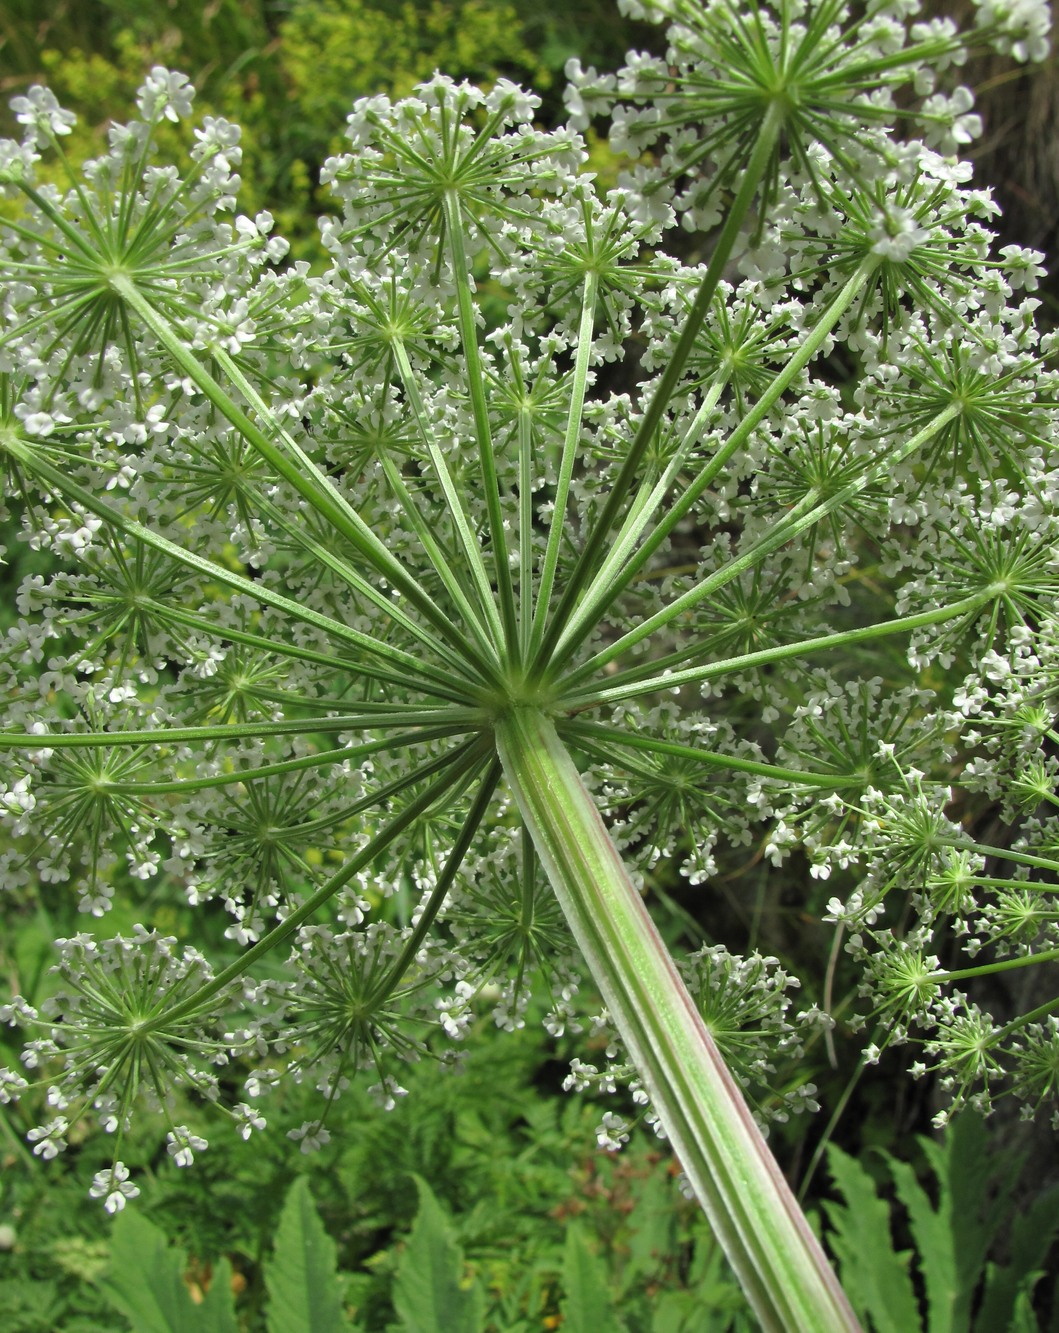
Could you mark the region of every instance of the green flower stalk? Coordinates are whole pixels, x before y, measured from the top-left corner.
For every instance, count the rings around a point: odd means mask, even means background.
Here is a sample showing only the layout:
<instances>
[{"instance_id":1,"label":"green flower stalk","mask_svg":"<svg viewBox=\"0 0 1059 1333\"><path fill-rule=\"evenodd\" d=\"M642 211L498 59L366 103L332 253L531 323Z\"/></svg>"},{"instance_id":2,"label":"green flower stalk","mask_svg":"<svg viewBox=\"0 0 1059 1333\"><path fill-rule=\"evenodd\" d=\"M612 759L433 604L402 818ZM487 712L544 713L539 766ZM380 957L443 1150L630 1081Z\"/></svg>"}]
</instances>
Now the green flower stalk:
<instances>
[{"instance_id":1,"label":"green flower stalk","mask_svg":"<svg viewBox=\"0 0 1059 1333\"><path fill-rule=\"evenodd\" d=\"M6 527L40 553L0 649L6 720L0 732L0 875L11 894L64 901L103 922L120 875L226 923L218 958L142 927L132 941L77 930L60 947L60 987L45 1005L16 995L0 1015L26 1030L25 1069L47 1089L47 1119L28 1134L38 1156L54 1157L86 1116L115 1136L114 1164L90 1188L115 1213L138 1192L120 1152L138 1104L169 1116L172 1090L219 1104L218 1064L249 1061L243 1100L221 1107L245 1137L266 1128L267 1092L289 1078L320 1089L320 1115L290 1133L305 1152L327 1142L327 1110L357 1074L392 1108L402 1063L452 1051L486 1004L505 1029L523 1024L533 991L545 996L549 1031L581 1030L587 964L615 1035L603 1072L575 1059L571 1086L627 1087L644 1120L669 1140L766 1329L845 1329L857 1324L758 1127L815 1104L800 1034L831 1022L816 1006L791 1014L793 980L775 958L736 958L710 937L710 897L721 859L752 844L776 868L800 850L816 879L834 878L828 913L862 971L863 1009L895 1040L914 1040L957 1105L1010 1091L1034 1111L1053 1098L1054 1002L996 1023L972 993L982 978L1055 960L1057 667L1054 341L1033 328L1039 255L990 247L991 205L952 154L976 130L967 93L944 82L966 43L949 22L909 26L900 4L853 18L839 1L767 8L676 1L628 8L668 23L668 51L601 78L570 66L569 126L536 128L536 98L503 80L489 93L438 75L405 100L361 99L348 118L349 149L324 166L336 207L320 224L327 269L288 264L269 215L235 216L238 129L207 118L180 169L155 161L154 128L191 114L184 76L152 70L131 123L110 128L106 153L78 169L61 154L70 118L41 87L14 101L25 139L0 144L0 185L13 200L1 224L0 445ZM678 964L651 921L660 868L698 889L706 945ZM1040 53L1040 12L982 4L976 37L1021 56ZM598 189L580 132L594 111L611 115L612 149L633 159L617 190ZM195 1127L166 1121L174 1166L187 1167L209 1146ZM976 843L964 816L984 799L1006 820L1006 837ZM6 1069L0 1097L33 1107L37 1084ZM597 1138L616 1149L631 1126L608 1109ZM36 182L43 152L65 184ZM693 247L668 246L679 218Z\"/></svg>"},{"instance_id":2,"label":"green flower stalk","mask_svg":"<svg viewBox=\"0 0 1059 1333\"><path fill-rule=\"evenodd\" d=\"M551 723L536 709L516 708L501 722L497 732L498 750L521 812L577 942L691 1182L760 1321L767 1328L852 1328L857 1323L711 1036L679 976L571 760Z\"/></svg>"}]
</instances>

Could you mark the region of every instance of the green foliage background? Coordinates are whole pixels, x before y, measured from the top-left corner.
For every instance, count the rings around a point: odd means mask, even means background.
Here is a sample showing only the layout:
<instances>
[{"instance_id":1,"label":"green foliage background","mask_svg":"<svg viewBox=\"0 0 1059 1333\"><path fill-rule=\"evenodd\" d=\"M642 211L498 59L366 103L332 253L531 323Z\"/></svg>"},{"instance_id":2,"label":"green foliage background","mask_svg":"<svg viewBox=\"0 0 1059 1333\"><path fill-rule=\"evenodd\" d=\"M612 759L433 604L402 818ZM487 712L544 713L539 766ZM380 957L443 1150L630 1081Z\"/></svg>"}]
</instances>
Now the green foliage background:
<instances>
[{"instance_id":1,"label":"green foliage background","mask_svg":"<svg viewBox=\"0 0 1059 1333\"><path fill-rule=\"evenodd\" d=\"M609 0L435 0L216 0L202 5L126 0L11 0L0 8L0 88L4 93L0 133L14 132L6 100L33 82L45 82L81 119L69 149L73 156L90 156L110 117L125 114L146 71L158 63L185 71L196 85L198 114L223 116L243 126L242 208L248 215L267 207L301 259L317 257L315 217L324 205L316 187L320 163L337 149L349 107L357 97L378 93L401 97L436 69L488 85L501 75L530 86L543 95L542 119L553 119L560 113L563 65L572 54L602 66L616 65L629 47L646 40L652 30L622 20Z\"/></svg>"}]
</instances>

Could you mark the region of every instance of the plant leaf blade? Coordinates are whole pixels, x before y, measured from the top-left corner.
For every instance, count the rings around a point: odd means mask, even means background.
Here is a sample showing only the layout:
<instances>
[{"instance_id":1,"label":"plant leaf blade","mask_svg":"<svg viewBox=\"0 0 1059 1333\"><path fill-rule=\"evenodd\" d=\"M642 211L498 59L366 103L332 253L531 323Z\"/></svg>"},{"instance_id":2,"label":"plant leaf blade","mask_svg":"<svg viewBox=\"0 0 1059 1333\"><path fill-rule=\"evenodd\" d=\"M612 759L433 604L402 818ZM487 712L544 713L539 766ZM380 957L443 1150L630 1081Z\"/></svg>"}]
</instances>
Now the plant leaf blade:
<instances>
[{"instance_id":1,"label":"plant leaf blade","mask_svg":"<svg viewBox=\"0 0 1059 1333\"><path fill-rule=\"evenodd\" d=\"M230 1267L225 1259L215 1267L211 1285L202 1304L196 1306L184 1281L185 1253L169 1245L163 1231L135 1211L125 1211L115 1220L112 1237L111 1264L108 1275L101 1285L108 1300L129 1319L134 1333L238 1333L230 1283Z\"/></svg>"},{"instance_id":2,"label":"plant leaf blade","mask_svg":"<svg viewBox=\"0 0 1059 1333\"><path fill-rule=\"evenodd\" d=\"M403 1333L480 1333L484 1325L484 1292L477 1278L469 1288L463 1285L464 1256L452 1236L449 1223L429 1186L420 1177L414 1177L419 1194L420 1205L394 1284L393 1299Z\"/></svg>"},{"instance_id":3,"label":"plant leaf blade","mask_svg":"<svg viewBox=\"0 0 1059 1333\"><path fill-rule=\"evenodd\" d=\"M272 1259L265 1264L265 1279L269 1297L267 1324L269 1333L342 1333L350 1327L343 1310L336 1269L336 1247L326 1231L316 1209L307 1178L299 1176L290 1188L279 1220Z\"/></svg>"}]
</instances>

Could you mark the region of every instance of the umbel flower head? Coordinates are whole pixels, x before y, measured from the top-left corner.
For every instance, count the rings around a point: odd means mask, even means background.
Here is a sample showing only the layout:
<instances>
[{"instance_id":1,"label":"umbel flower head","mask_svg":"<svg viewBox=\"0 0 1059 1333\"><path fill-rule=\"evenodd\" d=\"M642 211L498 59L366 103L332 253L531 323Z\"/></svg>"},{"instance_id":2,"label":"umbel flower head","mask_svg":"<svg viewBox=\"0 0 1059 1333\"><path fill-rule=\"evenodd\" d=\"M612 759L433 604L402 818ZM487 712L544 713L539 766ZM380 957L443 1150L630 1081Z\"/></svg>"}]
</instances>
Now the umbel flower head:
<instances>
[{"instance_id":1,"label":"umbel flower head","mask_svg":"<svg viewBox=\"0 0 1059 1333\"><path fill-rule=\"evenodd\" d=\"M243 1035L217 1033L219 1006L199 997L213 977L208 962L196 949L176 950L176 940L137 926L131 936L99 941L85 934L56 942L61 960L57 967L59 986L38 1011L21 1000L0 1007L0 1020L23 1027L31 1034L22 1059L29 1070L49 1069L47 1104L63 1114L29 1133L35 1153L48 1159L65 1148L67 1131L82 1116L92 1113L104 1130L116 1136L117 1154L138 1098L166 1114L174 1091L183 1088L210 1102L217 1100L217 1072L248 1039ZM125 1206L113 1193L133 1198L137 1189L107 1185L107 1211ZM8 1090L26 1085L23 1077L4 1070L1 1085ZM111 1173L117 1182L128 1178L117 1163Z\"/></svg>"},{"instance_id":2,"label":"umbel flower head","mask_svg":"<svg viewBox=\"0 0 1059 1333\"><path fill-rule=\"evenodd\" d=\"M7 890L105 915L119 874L226 923L216 960L144 927L132 939L71 935L51 1011L16 998L4 1013L32 1029L27 1065L57 1091L33 1142L49 1156L88 1107L120 1141L137 1099L161 1111L178 1167L204 1150L169 1090L223 1102L215 1069L247 1057L247 1099L227 1109L244 1135L264 1125L254 1098L288 1074L319 1087L322 1113L293 1133L306 1149L326 1143L325 1110L365 1070L383 1106L401 1096L400 1063L454 1050L484 1007L502 1028L518 1028L538 987L554 1033L583 1026L582 976L591 968L635 1075L634 1094L705 1190L711 1169L694 1096L674 1097L690 1052L700 1073L719 1045L769 1117L813 1099L769 1080L801 1055L806 1024L791 1011L792 977L769 953L740 959L709 938L678 979L645 912L680 882L704 923L736 860L771 865L809 899L793 851L834 884L829 916L859 962L915 944L929 975L866 967L866 1010L903 1036L916 1030L957 1101L1008 1085L1036 1107L1055 1091L1045 1072L1051 1009L1006 1024L978 1022L979 971L1049 961L1055 918L1021 897L1054 891L1055 695L1032 664L1055 666L1056 418L1051 339L1032 331L1037 255L991 249L990 203L947 152L973 130L967 101L944 81L964 46L952 23L908 24L899 5L853 17L839 1L750 7L676 0L642 10L670 22L667 57L635 57L616 80L575 80L574 113L611 105L615 144L641 158L620 190L598 190L578 128L538 129L536 98L502 81L488 93L437 75L403 103L370 97L352 108L348 150L324 168L338 208L323 224L327 269L288 265L268 216L234 217L238 147L233 126L204 121L182 168L156 162L154 129L191 111L183 78L152 70L131 124L111 130L107 153L80 168L61 157L68 117L42 89L17 104L24 141L0 146L0 180L25 206L0 223L0 448L8 516L40 558L0 647L2 872ZM983 7L982 32L1014 48L1034 49L1035 11ZM1000 848L976 842L967 820L969 791L993 799L1010 826ZM136 1189L118 1152L92 1190L115 1212ZM702 264L660 252L676 213L709 250ZM33 183L38 154L58 156L63 187ZM837 351L861 369L848 391L832 382ZM23 1073L7 1072L4 1094L34 1096ZM977 1065L965 1053L972 1018L984 1049ZM611 1112L602 1139L620 1144L624 1122ZM679 1054L673 1031L686 1021L696 1036Z\"/></svg>"},{"instance_id":3,"label":"umbel flower head","mask_svg":"<svg viewBox=\"0 0 1059 1333\"><path fill-rule=\"evenodd\" d=\"M773 190L783 178L806 179L819 192L832 172L840 182L869 181L900 156L889 131L900 119L925 135L927 144L952 152L981 132L981 121L970 113L974 98L966 88L927 97L921 104L899 107L895 92L912 86L920 97L934 89L939 74L966 61L968 42L987 43L1025 59L1042 59L1051 17L1045 3L976 6L977 32L961 35L951 18L907 25L910 7L879 2L853 21L844 0L825 0L811 7L782 0L774 5L740 5L728 0L618 0L623 11L633 18L666 25L665 57L634 53L616 76L584 71L576 58L569 61L567 102L574 123L583 128L594 113L610 115L612 146L635 161L652 149L655 161L642 161L630 174L650 211L664 216L670 204L700 228L720 221L719 195L734 187L758 133L769 118L782 129L782 143L772 140L768 177Z\"/></svg>"},{"instance_id":4,"label":"umbel flower head","mask_svg":"<svg viewBox=\"0 0 1059 1333\"><path fill-rule=\"evenodd\" d=\"M68 134L74 118L58 106L49 90L37 87L11 103L17 119L27 127L20 154L10 144L0 169L0 183L34 200L37 208L7 228L17 247L7 251L6 327L18 330L18 358L11 357L12 338L0 338L0 358L11 364L24 363L30 345L42 366L51 363L103 396L118 397L118 386L130 388L138 414L144 413L143 391L153 372L119 289L128 281L173 319L208 313L239 267L283 258L287 243L268 240L271 218L221 220L233 207L240 180L235 170L241 158L238 127L211 117L196 128L187 171L152 161L154 132L162 121L176 123L190 115L194 90L185 76L155 67L141 90L137 105L142 119L109 128L107 153L75 170L63 153L61 135ZM34 184L34 163L41 149L57 153L67 178L67 188ZM247 305L233 324L231 315L212 320L214 335L237 341L251 333L253 312ZM125 380L112 378L118 354L129 371Z\"/></svg>"}]
</instances>

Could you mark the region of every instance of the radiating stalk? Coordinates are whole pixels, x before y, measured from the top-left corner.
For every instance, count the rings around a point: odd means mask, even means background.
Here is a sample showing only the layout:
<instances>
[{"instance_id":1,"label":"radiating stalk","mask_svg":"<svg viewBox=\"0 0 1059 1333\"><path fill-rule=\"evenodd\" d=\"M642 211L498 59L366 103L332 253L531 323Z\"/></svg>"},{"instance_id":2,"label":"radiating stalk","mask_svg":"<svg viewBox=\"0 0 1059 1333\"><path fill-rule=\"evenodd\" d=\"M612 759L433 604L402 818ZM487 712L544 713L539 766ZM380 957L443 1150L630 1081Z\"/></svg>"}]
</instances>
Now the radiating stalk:
<instances>
[{"instance_id":1,"label":"radiating stalk","mask_svg":"<svg viewBox=\"0 0 1059 1333\"><path fill-rule=\"evenodd\" d=\"M254 423L190 351L176 330L128 277L115 277L110 284L126 305L143 321L176 363L217 410L278 473L359 552L371 566L415 605L422 615L480 671L485 679L495 681L491 664L481 661L445 613L351 506L327 475L322 473L281 424L273 419L262 399L237 366L220 348L213 353L252 408L266 420L282 444L282 448ZM414 627L415 636L424 639L423 627Z\"/></svg>"},{"instance_id":2,"label":"radiating stalk","mask_svg":"<svg viewBox=\"0 0 1059 1333\"><path fill-rule=\"evenodd\" d=\"M470 266L464 243L463 219L458 198L454 191L447 191L444 198L445 227L456 289L458 320L467 371L467 388L472 408L483 490L491 539L495 579L507 651L510 659L518 654L518 627L513 584L508 559L508 548L485 387L486 382L478 345L477 324L471 282Z\"/></svg>"},{"instance_id":3,"label":"radiating stalk","mask_svg":"<svg viewBox=\"0 0 1059 1333\"><path fill-rule=\"evenodd\" d=\"M375 730L390 727L422 727L424 734L438 727L451 727L458 734L482 729L483 715L471 710L386 710L342 716L315 719L307 726L305 719L283 719L279 720L121 731L67 732L9 732L0 730L0 751L12 750L106 748L133 745L185 744L206 741L233 741L285 735L302 736L308 730L315 734Z\"/></svg>"},{"instance_id":4,"label":"radiating stalk","mask_svg":"<svg viewBox=\"0 0 1059 1333\"><path fill-rule=\"evenodd\" d=\"M394 736L385 735L358 746L342 746L315 754L304 755L294 759L259 765L253 768L236 769L203 777L151 782L113 782L110 789L121 795L144 795L179 794L234 785L251 784L273 776L326 767L331 764L356 761L383 752L390 754L402 749L423 745L428 741L466 734L466 729L448 728L428 728Z\"/></svg>"},{"instance_id":5,"label":"radiating stalk","mask_svg":"<svg viewBox=\"0 0 1059 1333\"><path fill-rule=\"evenodd\" d=\"M303 923L310 920L335 894L375 860L402 833L411 827L441 796L450 791L485 759L481 742L471 741L424 766L415 779L434 777L430 785L396 814L315 892L214 978L171 1009L162 1009L156 1021L158 1026L178 1020L193 1012L232 982L242 976L264 955L290 938Z\"/></svg>"},{"instance_id":6,"label":"radiating stalk","mask_svg":"<svg viewBox=\"0 0 1059 1333\"><path fill-rule=\"evenodd\" d=\"M590 270L584 278L580 319L566 428L562 449L547 543L537 593L529 651L530 656L541 641L546 623L555 579L563 533L566 526L568 497L579 443L593 341L593 330L598 288L598 276ZM532 534L519 534L524 538Z\"/></svg>"},{"instance_id":7,"label":"radiating stalk","mask_svg":"<svg viewBox=\"0 0 1059 1333\"><path fill-rule=\"evenodd\" d=\"M553 888L614 1021L642 1077L658 1115L763 1328L790 1333L821 1333L858 1329L856 1318L699 1014L551 720L536 708L515 706L497 722L497 745L506 775Z\"/></svg>"},{"instance_id":8,"label":"radiating stalk","mask_svg":"<svg viewBox=\"0 0 1059 1333\"><path fill-rule=\"evenodd\" d=\"M348 659L306 648L298 644L221 624L177 606L145 600L144 609L154 614L164 614L167 620L197 630L206 636L256 649L268 655L309 662L336 671L344 671L350 674L363 674L361 663L354 663ZM447 687L434 678L427 679L424 674L406 677L407 687L431 696L462 704L466 699L466 690Z\"/></svg>"},{"instance_id":9,"label":"radiating stalk","mask_svg":"<svg viewBox=\"0 0 1059 1333\"><path fill-rule=\"evenodd\" d=\"M251 580L171 541L132 519L35 453L27 442L18 439L7 442L7 451L34 474L51 485L56 493L75 500L88 511L105 520L111 528L219 583L322 631L331 638L355 647L390 664L394 671L407 673L383 677L380 670L364 665L363 671L413 688L423 668L419 659L390 644L344 624L304 604L275 592L260 580ZM435 668L434 675L452 686L455 698L466 698L470 682Z\"/></svg>"},{"instance_id":10,"label":"radiating stalk","mask_svg":"<svg viewBox=\"0 0 1059 1333\"><path fill-rule=\"evenodd\" d=\"M519 407L517 423L517 437L519 468L519 525L518 529L519 563L518 613L519 621L519 646L521 660L528 661L528 650L533 619L533 506L532 483L534 472L532 418L527 407L523 405Z\"/></svg>"},{"instance_id":11,"label":"radiating stalk","mask_svg":"<svg viewBox=\"0 0 1059 1333\"><path fill-rule=\"evenodd\" d=\"M626 564L630 560L645 529L659 509L684 465L691 450L715 412L729 377L726 369L715 377L670 461L661 476L651 485L646 478L630 507L610 549L571 621L570 630L575 633L578 623L595 624L608 606L613 604L612 588ZM563 639L559 639L559 651L563 646Z\"/></svg>"},{"instance_id":12,"label":"radiating stalk","mask_svg":"<svg viewBox=\"0 0 1059 1333\"><path fill-rule=\"evenodd\" d=\"M256 497L255 501L258 517L271 519L278 531L285 533L302 551L311 556L318 567L329 570L353 591L363 597L387 618L404 627L440 658L458 671L463 671L465 663L455 651L445 643L430 636L397 606L384 588L375 588L341 556L314 538L301 517L288 516L273 502L263 497Z\"/></svg>"},{"instance_id":13,"label":"radiating stalk","mask_svg":"<svg viewBox=\"0 0 1059 1333\"><path fill-rule=\"evenodd\" d=\"M632 771L647 775L649 771L636 765L629 755L620 753L623 749L676 757L714 769L763 777L787 784L820 787L834 792L845 787L863 788L863 779L855 774L827 773L793 769L698 747L574 718L562 723L563 736L573 736L585 752L611 765L625 765ZM619 748L618 757L606 747L608 743Z\"/></svg>"},{"instance_id":14,"label":"radiating stalk","mask_svg":"<svg viewBox=\"0 0 1059 1333\"><path fill-rule=\"evenodd\" d=\"M419 952L454 882L486 812L500 778L500 763L494 755L462 825L459 833L425 905L421 907L414 926L399 955L369 998L368 1004L381 1003L394 991Z\"/></svg>"},{"instance_id":15,"label":"radiating stalk","mask_svg":"<svg viewBox=\"0 0 1059 1333\"><path fill-rule=\"evenodd\" d=\"M821 651L838 649L852 644L909 632L975 612L991 599L992 593L984 592L942 607L854 629L836 632L718 660L702 666L644 677L643 671L651 669L653 664L616 677L603 688L593 684L580 691L573 689L562 697L562 707L580 710L704 681Z\"/></svg>"},{"instance_id":16,"label":"radiating stalk","mask_svg":"<svg viewBox=\"0 0 1059 1333\"><path fill-rule=\"evenodd\" d=\"M981 856L1003 859L1019 864L1059 873L1059 860L1040 857L1007 848L1003 848L977 843L970 845L953 840L946 839L946 844L962 850L970 850ZM1031 883L1019 887L1032 887Z\"/></svg>"},{"instance_id":17,"label":"radiating stalk","mask_svg":"<svg viewBox=\"0 0 1059 1333\"><path fill-rule=\"evenodd\" d=\"M609 534L614 527L632 489L644 457L681 378L726 267L761 184L767 174L781 132L785 112L773 104L763 120L737 192L680 335L641 418L620 471L614 481L600 515L594 523L561 598L538 657L539 663L549 659L560 635L567 625L571 612L603 556Z\"/></svg>"},{"instance_id":18,"label":"radiating stalk","mask_svg":"<svg viewBox=\"0 0 1059 1333\"><path fill-rule=\"evenodd\" d=\"M494 648L463 590L450 560L446 560L445 555L406 485L394 460L386 452L380 452L379 463L391 490L420 541L427 556L458 611L468 631L488 656L494 656Z\"/></svg>"},{"instance_id":19,"label":"radiating stalk","mask_svg":"<svg viewBox=\"0 0 1059 1333\"><path fill-rule=\"evenodd\" d=\"M877 464L830 496L821 497L814 490L745 551L674 600L578 668L578 675L595 674L605 665L666 626L679 620L691 609L802 533L835 512L884 473L893 469L910 457L962 412L961 404L953 403L943 410L924 428L898 449L894 449L884 462ZM642 551L630 566L643 564ZM624 587L629 578L625 572L618 585Z\"/></svg>"},{"instance_id":20,"label":"radiating stalk","mask_svg":"<svg viewBox=\"0 0 1059 1333\"><path fill-rule=\"evenodd\" d=\"M1059 960L1059 949L1051 949L1035 954L1023 955L974 967L950 971L942 971L931 973L927 979L939 985L980 976L986 976L1005 971Z\"/></svg>"},{"instance_id":21,"label":"radiating stalk","mask_svg":"<svg viewBox=\"0 0 1059 1333\"><path fill-rule=\"evenodd\" d=\"M820 314L811 331L756 403L742 418L725 443L667 509L663 517L621 571L603 586L597 577L574 614L569 617L556 641L551 667L553 671L571 656L595 626L603 609L611 605L690 512L699 498L734 456L745 447L757 427L779 402L782 396L823 347L835 326L856 300L878 265L877 257L873 256L862 263Z\"/></svg>"},{"instance_id":22,"label":"radiating stalk","mask_svg":"<svg viewBox=\"0 0 1059 1333\"><path fill-rule=\"evenodd\" d=\"M481 636L494 658L503 640L503 633L488 574L473 525L465 510L459 490L453 479L446 459L436 440L406 348L398 338L392 341L392 351L408 403L412 410L420 439L430 458L445 499L458 541L477 592L480 606L493 635L493 644L486 639L474 613L468 608L470 627ZM444 578L453 578L453 572L427 531L425 548L439 574ZM417 512L413 506L408 512L409 520L415 524Z\"/></svg>"}]
</instances>

